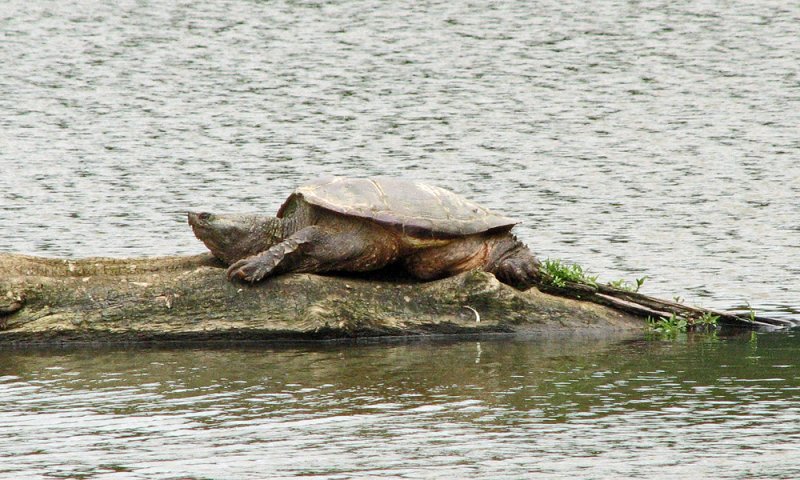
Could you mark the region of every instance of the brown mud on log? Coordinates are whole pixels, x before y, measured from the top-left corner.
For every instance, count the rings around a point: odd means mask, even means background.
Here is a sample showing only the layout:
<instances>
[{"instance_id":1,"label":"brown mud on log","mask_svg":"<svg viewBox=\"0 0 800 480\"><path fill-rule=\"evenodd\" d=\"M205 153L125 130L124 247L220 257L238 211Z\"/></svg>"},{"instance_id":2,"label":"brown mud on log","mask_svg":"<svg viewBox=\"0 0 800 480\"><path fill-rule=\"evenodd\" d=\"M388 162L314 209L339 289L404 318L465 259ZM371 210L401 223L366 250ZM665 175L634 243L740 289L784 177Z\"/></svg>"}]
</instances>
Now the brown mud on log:
<instances>
[{"instance_id":1,"label":"brown mud on log","mask_svg":"<svg viewBox=\"0 0 800 480\"><path fill-rule=\"evenodd\" d=\"M134 259L91 258L76 260L53 259L0 253L0 345L26 343L250 340L254 341L303 340L409 335L505 333L639 331L646 325L640 316L591 302L541 292L535 288L521 292L496 280L490 273L474 271L430 282L299 274L284 275L254 285L228 282L221 264L209 254L193 256Z\"/></svg>"}]
</instances>

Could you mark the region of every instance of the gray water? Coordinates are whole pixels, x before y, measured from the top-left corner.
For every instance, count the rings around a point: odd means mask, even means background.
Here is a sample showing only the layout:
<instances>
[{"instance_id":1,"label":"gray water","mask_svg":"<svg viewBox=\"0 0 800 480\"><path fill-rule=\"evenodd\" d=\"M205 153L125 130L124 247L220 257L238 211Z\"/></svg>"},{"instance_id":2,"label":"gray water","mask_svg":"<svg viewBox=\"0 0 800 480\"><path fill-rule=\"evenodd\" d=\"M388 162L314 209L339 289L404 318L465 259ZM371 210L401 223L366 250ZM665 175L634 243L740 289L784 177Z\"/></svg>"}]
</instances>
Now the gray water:
<instances>
[{"instance_id":1,"label":"gray water","mask_svg":"<svg viewBox=\"0 0 800 480\"><path fill-rule=\"evenodd\" d=\"M310 478L692 478L797 478L800 474L800 370L796 354L798 339L792 333L781 335L750 334L733 338L689 337L667 342L620 342L613 339L497 341L317 348L136 351L0 352L0 446L0 475L10 478L174 479L287 478L298 476Z\"/></svg>"},{"instance_id":2,"label":"gray water","mask_svg":"<svg viewBox=\"0 0 800 480\"><path fill-rule=\"evenodd\" d=\"M323 175L403 175L447 187L522 221L516 233L541 256L581 263L604 280L648 276L643 292L720 308L747 309L800 320L800 5L795 2L579 2L275 2L5 1L0 17L0 251L71 257L188 254L204 251L185 224L185 209L273 212L296 184ZM8 408L0 412L0 444L7 475L18 477L151 478L230 478L309 475L443 477L447 476L520 477L539 468L545 477L619 478L661 471L672 476L781 477L795 462L797 366L791 355L800 345L791 332L758 334L759 355L749 353L752 340L719 339L711 357L704 342L644 346L647 355L617 342L559 347L576 353L564 358L543 339L493 344L493 367L473 371L475 343L334 350L6 353L1 393ZM580 375L610 371L595 355L618 357L627 370L617 378L638 391L576 408L600 393ZM570 394L549 398L535 386L560 376L540 369L540 363L587 369L566 377ZM726 392L725 400L683 384L682 368L701 386ZM378 362L375 372L353 376L346 358L363 358L355 373ZM416 364L420 355L449 373L436 376ZM185 381L216 372L188 386Z\"/></svg>"}]
</instances>

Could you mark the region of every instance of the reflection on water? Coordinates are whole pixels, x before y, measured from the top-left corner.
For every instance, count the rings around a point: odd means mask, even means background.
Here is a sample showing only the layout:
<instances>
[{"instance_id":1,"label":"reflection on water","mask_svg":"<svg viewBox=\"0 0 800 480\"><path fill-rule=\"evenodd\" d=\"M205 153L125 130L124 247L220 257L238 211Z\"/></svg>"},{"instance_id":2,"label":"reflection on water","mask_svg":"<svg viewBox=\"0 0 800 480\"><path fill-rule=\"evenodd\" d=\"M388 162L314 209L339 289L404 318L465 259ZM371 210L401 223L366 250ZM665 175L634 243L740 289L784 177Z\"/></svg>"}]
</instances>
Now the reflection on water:
<instances>
[{"instance_id":1,"label":"reflection on water","mask_svg":"<svg viewBox=\"0 0 800 480\"><path fill-rule=\"evenodd\" d=\"M549 478L565 478L590 467L592 478L650 478L655 468L665 477L721 478L790 477L800 471L798 435L800 378L796 356L797 338L792 334L748 334L733 338L684 337L674 342L602 339L542 339L415 343L395 345L222 349L30 352L0 352L0 400L5 406L0 413L0 473L14 477L77 476L104 478L114 472L127 472L131 478L256 478L307 475L323 478L444 477L518 478L538 472Z\"/></svg>"}]
</instances>

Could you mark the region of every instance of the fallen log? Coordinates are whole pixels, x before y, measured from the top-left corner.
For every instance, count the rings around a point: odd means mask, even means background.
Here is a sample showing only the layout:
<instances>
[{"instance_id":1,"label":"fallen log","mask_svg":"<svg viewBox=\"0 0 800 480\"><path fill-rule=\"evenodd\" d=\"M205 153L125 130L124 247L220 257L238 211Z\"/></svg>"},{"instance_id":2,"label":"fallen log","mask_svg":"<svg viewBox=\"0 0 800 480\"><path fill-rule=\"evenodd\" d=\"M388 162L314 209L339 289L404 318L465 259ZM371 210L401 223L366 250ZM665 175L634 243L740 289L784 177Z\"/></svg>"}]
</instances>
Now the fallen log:
<instances>
[{"instance_id":1,"label":"fallen log","mask_svg":"<svg viewBox=\"0 0 800 480\"><path fill-rule=\"evenodd\" d=\"M617 330L638 331L647 326L643 317L691 308L616 289L579 284L558 288L532 288L523 293L498 281L493 275L478 270L426 283L393 275L364 277L305 274L282 275L254 285L228 282L221 263L210 255L131 259L94 258L67 260L0 253L0 345L73 342L256 341L309 340L386 336L446 334L593 332Z\"/></svg>"},{"instance_id":2,"label":"fallen log","mask_svg":"<svg viewBox=\"0 0 800 480\"><path fill-rule=\"evenodd\" d=\"M302 340L382 336L444 334L519 333L570 331L640 330L645 325L641 318L602 305L543 293L534 288L523 293L496 280L494 276L478 270L441 280L423 283L410 279L367 278L297 274L282 275L254 285L228 282L222 266L212 255L134 259L95 258L66 260L0 253L0 344L31 343L250 340Z\"/></svg>"}]
</instances>

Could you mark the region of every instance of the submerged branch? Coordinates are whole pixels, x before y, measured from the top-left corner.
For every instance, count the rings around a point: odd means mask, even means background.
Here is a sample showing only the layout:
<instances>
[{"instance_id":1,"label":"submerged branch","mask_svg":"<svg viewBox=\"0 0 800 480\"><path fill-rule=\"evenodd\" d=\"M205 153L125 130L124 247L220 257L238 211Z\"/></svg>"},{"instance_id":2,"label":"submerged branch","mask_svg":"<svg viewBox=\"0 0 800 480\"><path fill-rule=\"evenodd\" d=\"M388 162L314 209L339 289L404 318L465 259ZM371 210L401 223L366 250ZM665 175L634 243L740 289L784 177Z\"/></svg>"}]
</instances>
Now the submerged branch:
<instances>
[{"instance_id":1,"label":"submerged branch","mask_svg":"<svg viewBox=\"0 0 800 480\"><path fill-rule=\"evenodd\" d=\"M788 320L757 315L753 311L749 314L743 314L681 304L673 301L656 298L633 291L617 288L609 285L593 284L582 282L563 282L562 286L544 285L540 287L543 291L585 300L608 306L634 315L656 319L674 315L691 319L695 319L710 314L719 318L719 323L726 326L751 329L762 327L788 327L796 325Z\"/></svg>"}]
</instances>

